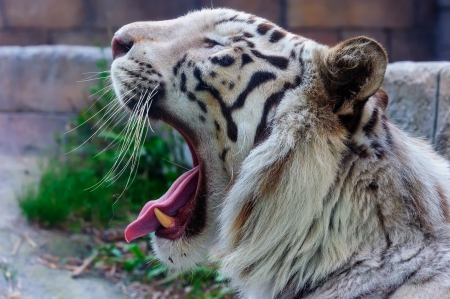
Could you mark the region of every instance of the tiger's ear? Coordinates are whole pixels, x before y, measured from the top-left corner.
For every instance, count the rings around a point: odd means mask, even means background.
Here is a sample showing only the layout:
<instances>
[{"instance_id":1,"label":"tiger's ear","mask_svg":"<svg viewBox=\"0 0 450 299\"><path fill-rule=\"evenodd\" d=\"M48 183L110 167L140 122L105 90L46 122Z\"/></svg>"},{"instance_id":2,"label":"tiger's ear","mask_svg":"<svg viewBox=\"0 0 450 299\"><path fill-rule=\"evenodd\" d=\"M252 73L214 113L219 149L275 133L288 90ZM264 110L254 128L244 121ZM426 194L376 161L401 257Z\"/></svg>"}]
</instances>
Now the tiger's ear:
<instances>
[{"instance_id":1,"label":"tiger's ear","mask_svg":"<svg viewBox=\"0 0 450 299\"><path fill-rule=\"evenodd\" d=\"M325 51L321 58L320 67L326 89L332 101L335 101L333 110L337 112L344 102L352 100L353 101L365 100L371 96L378 90L382 83L388 61L386 53L382 47L375 41L366 37L357 37L342 42L331 48Z\"/></svg>"}]
</instances>

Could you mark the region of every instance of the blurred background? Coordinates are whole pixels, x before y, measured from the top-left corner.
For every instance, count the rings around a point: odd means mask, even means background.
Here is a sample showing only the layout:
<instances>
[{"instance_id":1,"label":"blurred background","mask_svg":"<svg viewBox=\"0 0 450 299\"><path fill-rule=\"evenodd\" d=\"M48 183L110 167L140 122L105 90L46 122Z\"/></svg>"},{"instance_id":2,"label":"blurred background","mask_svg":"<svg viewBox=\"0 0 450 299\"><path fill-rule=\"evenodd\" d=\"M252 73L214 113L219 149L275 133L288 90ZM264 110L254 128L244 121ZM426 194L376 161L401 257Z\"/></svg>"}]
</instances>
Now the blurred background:
<instances>
[{"instance_id":1,"label":"blurred background","mask_svg":"<svg viewBox=\"0 0 450 299\"><path fill-rule=\"evenodd\" d=\"M143 204L164 194L174 180L191 166L185 144L178 134L164 124L154 124L155 131L144 132L142 144L127 143L123 135L130 115L123 112L114 115L114 95L110 89L109 70L111 61L110 40L117 29L130 22L176 18L190 11L208 7L228 7L261 16L295 33L328 45L356 36L365 35L376 39L387 50L390 61L382 87L388 92L390 100L388 111L390 119L411 134L426 140L446 158L450 158L450 32L450 0L162 0L0 0L0 273L0 298L38 299L45 298L131 298L195 298L216 299L235 298L227 283L227 279L216 272L217 265L198 266L192 272L182 275L173 274L151 254L150 235L129 244L124 243L123 232L126 225L136 218ZM125 143L125 150L117 151ZM129 165L140 161L134 168Z\"/></svg>"},{"instance_id":2,"label":"blurred background","mask_svg":"<svg viewBox=\"0 0 450 299\"><path fill-rule=\"evenodd\" d=\"M326 44L334 44L341 40L360 35L366 35L379 41L388 50L390 61L411 60L415 61L446 60L450 59L450 1L446 0L265 0L129 0L0 0L0 45L54 45L59 44L82 45L109 45L111 35L121 26L130 22L145 20L160 20L178 17L189 11L207 7L229 7L258 15L278 24L288 30Z\"/></svg>"}]
</instances>

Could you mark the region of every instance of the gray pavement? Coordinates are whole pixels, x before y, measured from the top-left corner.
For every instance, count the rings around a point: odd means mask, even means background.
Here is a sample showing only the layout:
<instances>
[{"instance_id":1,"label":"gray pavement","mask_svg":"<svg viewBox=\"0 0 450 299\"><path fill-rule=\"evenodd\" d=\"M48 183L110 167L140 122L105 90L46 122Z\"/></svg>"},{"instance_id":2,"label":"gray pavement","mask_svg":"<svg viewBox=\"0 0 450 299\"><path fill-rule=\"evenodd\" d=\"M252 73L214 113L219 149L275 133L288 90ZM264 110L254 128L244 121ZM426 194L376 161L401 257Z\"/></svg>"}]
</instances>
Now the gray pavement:
<instances>
[{"instance_id":1,"label":"gray pavement","mask_svg":"<svg viewBox=\"0 0 450 299\"><path fill-rule=\"evenodd\" d=\"M39 229L28 224L21 214L17 203L16 196L23 188L24 184L37 179L39 175L39 159L35 156L23 156L0 154L0 298L35 299L98 299L105 298L112 299L127 298L121 292L119 287L111 284L105 280L91 275L84 275L76 279L71 278L71 272L67 270L53 269L39 262L39 257L46 253L58 256L81 256L85 254L90 241L88 237L77 235L67 236L66 234Z\"/></svg>"}]
</instances>

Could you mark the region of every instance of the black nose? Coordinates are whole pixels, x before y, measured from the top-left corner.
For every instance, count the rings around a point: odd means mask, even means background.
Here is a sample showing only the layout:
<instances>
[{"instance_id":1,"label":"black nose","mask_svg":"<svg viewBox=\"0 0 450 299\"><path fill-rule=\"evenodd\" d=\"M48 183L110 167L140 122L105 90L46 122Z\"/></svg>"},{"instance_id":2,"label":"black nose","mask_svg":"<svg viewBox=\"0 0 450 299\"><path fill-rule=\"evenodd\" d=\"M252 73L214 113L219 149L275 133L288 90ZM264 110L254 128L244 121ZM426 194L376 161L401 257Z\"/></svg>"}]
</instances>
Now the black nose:
<instances>
[{"instance_id":1,"label":"black nose","mask_svg":"<svg viewBox=\"0 0 450 299\"><path fill-rule=\"evenodd\" d=\"M124 39L124 38L117 35L115 35L112 40L111 43L111 47L112 51L113 59L117 59L116 58L124 55L129 52L129 51L132 47L134 43L135 42L131 39Z\"/></svg>"}]
</instances>

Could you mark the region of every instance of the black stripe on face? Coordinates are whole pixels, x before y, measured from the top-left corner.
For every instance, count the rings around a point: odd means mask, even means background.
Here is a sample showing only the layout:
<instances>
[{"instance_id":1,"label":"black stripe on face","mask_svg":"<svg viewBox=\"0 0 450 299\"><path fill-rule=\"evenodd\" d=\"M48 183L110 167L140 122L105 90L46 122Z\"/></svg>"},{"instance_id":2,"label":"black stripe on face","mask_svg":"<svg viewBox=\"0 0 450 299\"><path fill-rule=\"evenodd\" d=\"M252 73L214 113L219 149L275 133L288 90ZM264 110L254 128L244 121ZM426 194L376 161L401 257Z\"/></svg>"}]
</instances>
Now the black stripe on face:
<instances>
[{"instance_id":1,"label":"black stripe on face","mask_svg":"<svg viewBox=\"0 0 450 299\"><path fill-rule=\"evenodd\" d=\"M268 40L272 43L276 43L277 42L286 36L286 33L282 31L276 30L271 34L270 40Z\"/></svg>"},{"instance_id":2,"label":"black stripe on face","mask_svg":"<svg viewBox=\"0 0 450 299\"><path fill-rule=\"evenodd\" d=\"M302 45L299 52L299 59L300 67L303 71L304 67L304 65L303 56L302 58L304 50L304 45Z\"/></svg>"},{"instance_id":3,"label":"black stripe on face","mask_svg":"<svg viewBox=\"0 0 450 299\"><path fill-rule=\"evenodd\" d=\"M238 42L242 41L246 43L248 47L253 48L255 47L255 44L243 36L237 36L232 38L232 41L237 42Z\"/></svg>"},{"instance_id":4,"label":"black stripe on face","mask_svg":"<svg viewBox=\"0 0 450 299\"><path fill-rule=\"evenodd\" d=\"M207 109L206 104L198 100L197 99L197 104L204 113L207 113Z\"/></svg>"},{"instance_id":5,"label":"black stripe on face","mask_svg":"<svg viewBox=\"0 0 450 299\"><path fill-rule=\"evenodd\" d=\"M382 118L382 123L383 129L385 133L385 140L387 145L392 149L393 147L392 135L388 127L387 123L387 119L385 115L383 113Z\"/></svg>"},{"instance_id":6,"label":"black stripe on face","mask_svg":"<svg viewBox=\"0 0 450 299\"><path fill-rule=\"evenodd\" d=\"M287 58L280 56L268 56L263 54L258 51L254 50L251 50L252 53L257 57L265 60L274 66L278 68L283 70L287 68L289 61Z\"/></svg>"},{"instance_id":7,"label":"black stripe on face","mask_svg":"<svg viewBox=\"0 0 450 299\"><path fill-rule=\"evenodd\" d=\"M253 60L248 54L244 54L243 53L242 58L241 68L245 65L254 61Z\"/></svg>"},{"instance_id":8,"label":"black stripe on face","mask_svg":"<svg viewBox=\"0 0 450 299\"><path fill-rule=\"evenodd\" d=\"M184 56L180 61L176 62L178 63L174 66L173 70L173 74L176 75L178 74L178 70L181 66L186 60L187 54L185 55Z\"/></svg>"},{"instance_id":9,"label":"black stripe on face","mask_svg":"<svg viewBox=\"0 0 450 299\"><path fill-rule=\"evenodd\" d=\"M370 134L373 130L377 123L378 119L378 110L379 109L375 108L368 122L363 126L362 130L365 134L366 136L370 137Z\"/></svg>"},{"instance_id":10,"label":"black stripe on face","mask_svg":"<svg viewBox=\"0 0 450 299\"><path fill-rule=\"evenodd\" d=\"M220 158L224 163L225 161L226 155L229 150L229 148L224 148L221 155L220 154Z\"/></svg>"},{"instance_id":11,"label":"black stripe on face","mask_svg":"<svg viewBox=\"0 0 450 299\"><path fill-rule=\"evenodd\" d=\"M268 126L267 121L268 115L271 110L278 106L285 94L288 90L297 88L302 83L302 79L299 75L292 84L290 81L285 83L282 90L272 94L269 98L266 99L260 121L257 127L254 139L254 145L257 146L261 142L265 140L271 133L271 128Z\"/></svg>"},{"instance_id":12,"label":"black stripe on face","mask_svg":"<svg viewBox=\"0 0 450 299\"><path fill-rule=\"evenodd\" d=\"M181 75L180 88L180 89L182 92L186 92L187 88L186 90L186 76L183 72Z\"/></svg>"},{"instance_id":13,"label":"black stripe on face","mask_svg":"<svg viewBox=\"0 0 450 299\"><path fill-rule=\"evenodd\" d=\"M235 142L237 141L238 129L236 124L233 120L231 115L231 111L224 102L219 91L213 87L209 85L202 79L202 75L200 69L196 67L193 72L194 76L198 81L196 88L197 91L204 91L209 93L216 100L217 100L220 106L222 115L223 115L227 123L227 133L228 137L231 141Z\"/></svg>"},{"instance_id":14,"label":"black stripe on face","mask_svg":"<svg viewBox=\"0 0 450 299\"><path fill-rule=\"evenodd\" d=\"M257 33L261 34L259 35L264 35L270 30L274 27L274 26L268 23L262 23L257 26Z\"/></svg>"},{"instance_id":15,"label":"black stripe on face","mask_svg":"<svg viewBox=\"0 0 450 299\"><path fill-rule=\"evenodd\" d=\"M295 60L296 58L296 54L294 50L292 50L290 56L291 59Z\"/></svg>"},{"instance_id":16,"label":"black stripe on face","mask_svg":"<svg viewBox=\"0 0 450 299\"><path fill-rule=\"evenodd\" d=\"M247 22L245 23L252 24L256 21L256 19L255 21L256 17L255 15L250 15L250 16Z\"/></svg>"},{"instance_id":17,"label":"black stripe on face","mask_svg":"<svg viewBox=\"0 0 450 299\"><path fill-rule=\"evenodd\" d=\"M200 109L205 113L207 113L207 109L206 104L197 99L197 97L191 92L187 92L188 99L194 102L196 102Z\"/></svg>"},{"instance_id":18,"label":"black stripe on face","mask_svg":"<svg viewBox=\"0 0 450 299\"><path fill-rule=\"evenodd\" d=\"M228 55L223 55L225 56L217 57L213 57L211 60L212 63L215 64L219 65L223 67L227 67L232 65L235 61L235 60L232 56Z\"/></svg>"},{"instance_id":19,"label":"black stripe on face","mask_svg":"<svg viewBox=\"0 0 450 299\"><path fill-rule=\"evenodd\" d=\"M353 113L350 114L340 115L338 117L341 123L346 129L350 134L354 134L356 131L360 123L364 106L367 101L367 99L364 101L360 101L356 102L353 108Z\"/></svg>"},{"instance_id":20,"label":"black stripe on face","mask_svg":"<svg viewBox=\"0 0 450 299\"><path fill-rule=\"evenodd\" d=\"M264 72L260 71L253 74L249 82L243 92L239 95L237 99L233 104L230 109L233 110L241 108L245 103L245 101L247 97L255 88L264 83L271 80L275 80L276 78L275 74L268 72Z\"/></svg>"},{"instance_id":21,"label":"black stripe on face","mask_svg":"<svg viewBox=\"0 0 450 299\"><path fill-rule=\"evenodd\" d=\"M248 20L245 20L235 19L239 16L237 15L236 15L232 17L231 18L222 20L215 23L215 25L217 25L229 22L237 22L241 23L248 22Z\"/></svg>"},{"instance_id":22,"label":"black stripe on face","mask_svg":"<svg viewBox=\"0 0 450 299\"><path fill-rule=\"evenodd\" d=\"M280 102L284 95L285 91L280 91L271 95L265 102L263 112L259 123L257 127L254 139L254 144L256 145L267 138L270 134L270 130L267 126L267 120L268 114L272 108L276 107Z\"/></svg>"}]
</instances>

